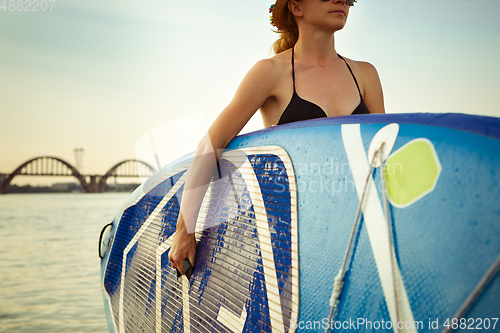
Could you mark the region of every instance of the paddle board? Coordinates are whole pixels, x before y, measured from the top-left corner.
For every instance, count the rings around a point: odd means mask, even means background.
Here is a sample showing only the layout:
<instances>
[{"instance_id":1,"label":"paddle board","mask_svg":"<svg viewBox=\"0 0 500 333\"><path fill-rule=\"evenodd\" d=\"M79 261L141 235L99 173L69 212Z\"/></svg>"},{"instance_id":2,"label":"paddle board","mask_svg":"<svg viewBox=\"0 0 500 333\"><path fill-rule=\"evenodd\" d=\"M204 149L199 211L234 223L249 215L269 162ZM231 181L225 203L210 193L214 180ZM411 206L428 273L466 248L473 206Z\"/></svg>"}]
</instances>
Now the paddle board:
<instances>
[{"instance_id":1,"label":"paddle board","mask_svg":"<svg viewBox=\"0 0 500 333\"><path fill-rule=\"evenodd\" d=\"M194 273L190 279L179 277L171 266L168 257L180 205L186 173L192 154L165 167L137 188L103 232L100 243L101 279L105 311L110 332L290 332L301 331L372 332L441 332L447 329L466 331L471 328L497 332L500 328L500 276L498 272L500 249L500 119L460 114L386 114L324 118L286 124L238 136L231 141L219 161L224 178L209 185L197 222L197 255ZM346 272L336 301L331 302L335 279L344 264ZM360 214L358 229L354 228L358 209ZM330 318L331 305L336 309ZM383 149L375 152L383 142Z\"/></svg>"}]
</instances>

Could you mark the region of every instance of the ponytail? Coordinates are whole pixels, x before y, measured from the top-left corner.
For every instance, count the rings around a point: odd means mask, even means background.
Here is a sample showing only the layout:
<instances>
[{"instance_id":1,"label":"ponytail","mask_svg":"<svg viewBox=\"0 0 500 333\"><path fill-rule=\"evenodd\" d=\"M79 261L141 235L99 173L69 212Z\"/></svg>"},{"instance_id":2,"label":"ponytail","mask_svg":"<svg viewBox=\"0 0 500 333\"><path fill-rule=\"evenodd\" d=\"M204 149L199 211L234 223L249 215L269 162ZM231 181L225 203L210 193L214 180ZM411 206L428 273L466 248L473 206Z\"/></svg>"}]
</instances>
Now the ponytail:
<instances>
[{"instance_id":1,"label":"ponytail","mask_svg":"<svg viewBox=\"0 0 500 333\"><path fill-rule=\"evenodd\" d=\"M272 49L275 54L278 54L291 48L294 47L298 39L298 30L297 33L291 33L287 31L282 31L280 35L279 39L274 42L273 47Z\"/></svg>"},{"instance_id":2,"label":"ponytail","mask_svg":"<svg viewBox=\"0 0 500 333\"><path fill-rule=\"evenodd\" d=\"M277 31L280 35L277 41L274 42L272 49L276 55L293 47L296 43L299 37L298 27L296 23L293 15L288 8L288 0L277 0L275 5L272 11L272 20L273 24L277 29Z\"/></svg>"}]
</instances>

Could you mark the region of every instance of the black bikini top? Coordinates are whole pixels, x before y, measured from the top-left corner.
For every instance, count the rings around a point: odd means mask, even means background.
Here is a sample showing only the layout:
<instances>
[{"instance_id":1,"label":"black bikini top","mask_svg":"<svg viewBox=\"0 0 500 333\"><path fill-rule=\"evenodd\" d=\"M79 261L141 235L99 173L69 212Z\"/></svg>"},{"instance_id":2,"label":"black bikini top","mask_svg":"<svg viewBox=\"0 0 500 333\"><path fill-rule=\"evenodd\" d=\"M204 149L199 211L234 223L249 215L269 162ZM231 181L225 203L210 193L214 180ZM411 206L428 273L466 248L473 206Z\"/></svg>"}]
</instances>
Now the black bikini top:
<instances>
[{"instance_id":1,"label":"black bikini top","mask_svg":"<svg viewBox=\"0 0 500 333\"><path fill-rule=\"evenodd\" d=\"M321 107L298 96L295 86L294 54L294 49L292 49L292 67L293 87L294 91L291 99L288 105L282 114L277 125L280 125L292 122L317 118L328 117ZM358 83L350 67L345 59L339 55L338 55L346 64L356 84L360 98L360 103L352 113L353 114L369 114L370 112L365 104L359 88Z\"/></svg>"}]
</instances>

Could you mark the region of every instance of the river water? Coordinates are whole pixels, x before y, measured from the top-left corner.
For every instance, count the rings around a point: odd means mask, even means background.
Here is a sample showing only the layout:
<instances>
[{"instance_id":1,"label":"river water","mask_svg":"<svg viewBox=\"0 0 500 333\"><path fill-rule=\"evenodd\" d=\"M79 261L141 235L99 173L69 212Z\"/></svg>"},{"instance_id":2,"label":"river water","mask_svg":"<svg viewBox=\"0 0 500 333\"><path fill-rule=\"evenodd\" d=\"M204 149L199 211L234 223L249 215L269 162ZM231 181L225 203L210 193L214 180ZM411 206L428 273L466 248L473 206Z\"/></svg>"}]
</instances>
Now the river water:
<instances>
[{"instance_id":1,"label":"river water","mask_svg":"<svg viewBox=\"0 0 500 333\"><path fill-rule=\"evenodd\" d=\"M108 332L104 311L100 283L100 262L97 249L99 233L104 225L110 222L129 194L120 193L108 193L104 194L16 194L0 195L0 332Z\"/></svg>"}]
</instances>

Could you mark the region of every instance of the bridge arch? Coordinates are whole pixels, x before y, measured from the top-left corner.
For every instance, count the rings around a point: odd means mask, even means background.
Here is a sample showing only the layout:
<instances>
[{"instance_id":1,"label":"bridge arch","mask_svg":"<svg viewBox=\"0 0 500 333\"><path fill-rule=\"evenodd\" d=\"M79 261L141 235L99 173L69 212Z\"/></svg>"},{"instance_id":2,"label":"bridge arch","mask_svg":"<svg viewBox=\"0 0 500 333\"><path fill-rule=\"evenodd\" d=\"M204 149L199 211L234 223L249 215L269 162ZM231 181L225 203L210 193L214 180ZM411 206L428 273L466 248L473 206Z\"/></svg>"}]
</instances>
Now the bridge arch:
<instances>
[{"instance_id":1,"label":"bridge arch","mask_svg":"<svg viewBox=\"0 0 500 333\"><path fill-rule=\"evenodd\" d=\"M125 167L125 174L118 176L125 177L148 177L152 175L158 171L156 169L146 162L140 160L134 159L129 159L120 162L111 167L105 175L101 177L98 186L98 192L102 192L108 178L114 176L118 169ZM141 171L145 171L145 173L141 173Z\"/></svg>"},{"instance_id":2,"label":"bridge arch","mask_svg":"<svg viewBox=\"0 0 500 333\"><path fill-rule=\"evenodd\" d=\"M44 176L73 176L78 179L86 193L89 191L87 183L84 176L80 174L77 169L67 162L59 158L51 156L38 156L23 163L12 172L0 185L0 194L5 194L14 178L19 175Z\"/></svg>"}]
</instances>

